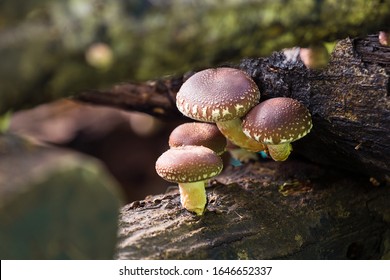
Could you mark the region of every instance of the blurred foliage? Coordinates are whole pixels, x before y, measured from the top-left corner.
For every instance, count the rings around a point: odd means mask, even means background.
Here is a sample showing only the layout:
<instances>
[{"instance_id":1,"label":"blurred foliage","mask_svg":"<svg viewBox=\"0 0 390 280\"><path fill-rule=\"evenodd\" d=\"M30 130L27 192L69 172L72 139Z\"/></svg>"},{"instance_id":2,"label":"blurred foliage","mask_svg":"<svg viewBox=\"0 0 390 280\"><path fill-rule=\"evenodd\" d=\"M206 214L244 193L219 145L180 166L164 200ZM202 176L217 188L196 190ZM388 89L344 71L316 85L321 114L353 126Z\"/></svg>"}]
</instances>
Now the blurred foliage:
<instances>
[{"instance_id":1,"label":"blurred foliage","mask_svg":"<svg viewBox=\"0 0 390 280\"><path fill-rule=\"evenodd\" d=\"M18 1L5 0L0 2L0 113L74 94L85 88L100 88L122 81L140 81L217 65L228 61L233 63L245 57L267 56L273 51L292 46L306 46L320 41L329 42L349 36L357 36L387 28L390 17L390 0L353 0L349 1L331 0L320 1L316 0L229 0L225 1L211 0L196 1L192 0L67 0L38 0ZM93 55L105 63L88 60L88 54L98 44L105 44L107 52Z\"/></svg>"},{"instance_id":2,"label":"blurred foliage","mask_svg":"<svg viewBox=\"0 0 390 280\"><path fill-rule=\"evenodd\" d=\"M6 132L9 128L11 120L12 113L10 112L12 111L8 111L8 112L2 115L0 115L0 133L2 133Z\"/></svg>"},{"instance_id":3,"label":"blurred foliage","mask_svg":"<svg viewBox=\"0 0 390 280\"><path fill-rule=\"evenodd\" d=\"M64 149L37 144L36 141L9 133L0 134L0 213L0 259L111 259L114 253L116 243L118 211L123 204L123 196L122 191L115 180L109 175L106 168L94 158Z\"/></svg>"}]
</instances>

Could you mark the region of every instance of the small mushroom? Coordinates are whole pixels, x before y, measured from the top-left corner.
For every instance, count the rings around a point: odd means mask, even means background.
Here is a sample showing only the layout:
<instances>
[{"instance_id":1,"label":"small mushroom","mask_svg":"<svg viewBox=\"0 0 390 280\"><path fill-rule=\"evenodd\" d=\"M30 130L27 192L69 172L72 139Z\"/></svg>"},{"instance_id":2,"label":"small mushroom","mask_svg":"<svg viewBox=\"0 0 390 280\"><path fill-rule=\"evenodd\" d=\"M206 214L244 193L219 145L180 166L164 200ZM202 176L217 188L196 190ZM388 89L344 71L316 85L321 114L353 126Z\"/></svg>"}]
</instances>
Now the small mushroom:
<instances>
[{"instance_id":1,"label":"small mushroom","mask_svg":"<svg viewBox=\"0 0 390 280\"><path fill-rule=\"evenodd\" d=\"M159 176L168 181L178 183L182 206L189 211L194 212L199 216L203 214L207 200L205 188L205 181L219 174L223 167L221 158L214 152L210 149L202 146L180 146L182 147L172 148L165 152L157 159L155 168Z\"/></svg>"},{"instance_id":2,"label":"small mushroom","mask_svg":"<svg viewBox=\"0 0 390 280\"><path fill-rule=\"evenodd\" d=\"M303 137L310 132L312 125L311 115L310 114L306 107L296 100L284 97L275 98L269 99L257 105L247 114L243 120L243 130L245 134L254 139L267 145L270 156L277 161L283 161L287 159L292 149L292 148L290 143Z\"/></svg>"},{"instance_id":3,"label":"small mushroom","mask_svg":"<svg viewBox=\"0 0 390 280\"><path fill-rule=\"evenodd\" d=\"M389 34L390 32L380 31L378 37L379 43L383 46L389 46Z\"/></svg>"},{"instance_id":4,"label":"small mushroom","mask_svg":"<svg viewBox=\"0 0 390 280\"><path fill-rule=\"evenodd\" d=\"M307 68L312 69L319 69L323 68L328 64L329 58L329 54L324 44L315 44L317 45L313 45L308 48L301 48L299 53L301 61L304 63Z\"/></svg>"},{"instance_id":5,"label":"small mushroom","mask_svg":"<svg viewBox=\"0 0 390 280\"><path fill-rule=\"evenodd\" d=\"M178 109L186 116L199 121L216 123L223 135L236 145L251 151L259 151L264 150L265 146L248 137L242 132L241 119L249 110L259 102L260 98L260 92L255 82L244 72L240 70L232 68L223 67L221 68L207 69L196 73L185 81L176 96L176 104Z\"/></svg>"},{"instance_id":6,"label":"small mushroom","mask_svg":"<svg viewBox=\"0 0 390 280\"><path fill-rule=\"evenodd\" d=\"M192 145L197 146L204 146L212 150L220 156L225 150L227 143L226 139L219 130L215 124L208 123L192 122L190 123L185 123L178 126L172 131L169 137L169 146L172 148L182 146Z\"/></svg>"}]
</instances>

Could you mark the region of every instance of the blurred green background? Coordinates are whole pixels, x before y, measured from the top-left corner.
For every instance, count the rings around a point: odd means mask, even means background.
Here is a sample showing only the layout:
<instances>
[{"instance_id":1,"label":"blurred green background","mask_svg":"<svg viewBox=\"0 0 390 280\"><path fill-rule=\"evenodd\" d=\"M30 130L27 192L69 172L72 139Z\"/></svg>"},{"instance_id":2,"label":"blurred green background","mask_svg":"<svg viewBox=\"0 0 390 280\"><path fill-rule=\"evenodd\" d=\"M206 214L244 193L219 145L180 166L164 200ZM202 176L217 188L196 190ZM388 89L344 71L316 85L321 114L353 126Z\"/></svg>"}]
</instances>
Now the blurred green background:
<instances>
[{"instance_id":1,"label":"blurred green background","mask_svg":"<svg viewBox=\"0 0 390 280\"><path fill-rule=\"evenodd\" d=\"M217 65L228 61L233 63L245 57L265 56L282 48L296 46L306 46L320 42L334 41L339 38L352 37L377 32L390 26L390 0L352 0L348 1L332 0L227 0L223 1L211 0L118 0L114 1L104 0L34 0L20 1L2 0L0 4L0 114L27 107L64 96L72 95L84 89L107 87L115 83L127 81L142 81L182 73L189 70Z\"/></svg>"}]
</instances>

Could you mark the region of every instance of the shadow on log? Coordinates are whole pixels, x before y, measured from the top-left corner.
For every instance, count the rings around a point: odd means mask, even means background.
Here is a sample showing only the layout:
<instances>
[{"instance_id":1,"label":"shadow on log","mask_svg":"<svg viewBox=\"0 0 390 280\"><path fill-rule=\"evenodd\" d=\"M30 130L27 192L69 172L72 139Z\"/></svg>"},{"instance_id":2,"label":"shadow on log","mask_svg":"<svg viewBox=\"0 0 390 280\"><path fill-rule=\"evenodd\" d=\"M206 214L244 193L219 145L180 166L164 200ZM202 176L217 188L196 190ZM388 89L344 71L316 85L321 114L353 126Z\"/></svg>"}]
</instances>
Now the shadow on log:
<instances>
[{"instance_id":1,"label":"shadow on log","mask_svg":"<svg viewBox=\"0 0 390 280\"><path fill-rule=\"evenodd\" d=\"M390 189L385 187L374 187L363 177L327 170L313 164L292 160L284 163L268 162L258 162L239 167L229 168L213 182L207 190L209 200L206 214L199 218L182 209L180 205L178 189L174 189L163 195L151 196L142 201L137 201L122 208L119 223L119 241L115 258L121 259L371 259L390 258L390 211L388 204L390 197Z\"/></svg>"}]
</instances>

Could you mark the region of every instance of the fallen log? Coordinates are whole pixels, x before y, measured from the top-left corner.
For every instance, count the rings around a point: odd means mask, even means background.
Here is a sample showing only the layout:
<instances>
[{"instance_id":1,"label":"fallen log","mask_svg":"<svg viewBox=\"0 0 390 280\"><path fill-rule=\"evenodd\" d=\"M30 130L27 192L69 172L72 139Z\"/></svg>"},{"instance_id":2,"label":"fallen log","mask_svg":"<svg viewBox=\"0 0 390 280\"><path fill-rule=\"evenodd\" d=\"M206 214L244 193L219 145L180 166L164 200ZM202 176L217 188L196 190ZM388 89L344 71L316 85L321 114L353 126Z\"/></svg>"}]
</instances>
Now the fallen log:
<instances>
[{"instance_id":1,"label":"fallen log","mask_svg":"<svg viewBox=\"0 0 390 280\"><path fill-rule=\"evenodd\" d=\"M382 259L390 259L390 226L388 202L390 198L390 187L374 187L365 178L332 170L326 170L314 164L302 161L290 160L284 163L270 162L256 162L237 167L228 168L223 174L216 178L207 189L208 197L207 211L204 216L198 217L180 207L178 188L171 189L167 194L151 196L141 201L136 201L123 207L119 219L119 236L115 258L120 259Z\"/></svg>"}]
</instances>

